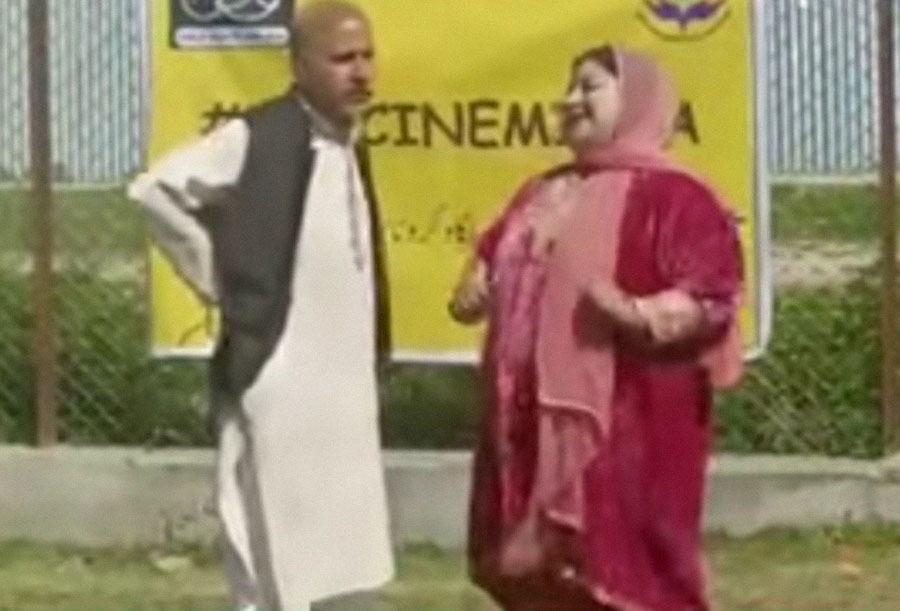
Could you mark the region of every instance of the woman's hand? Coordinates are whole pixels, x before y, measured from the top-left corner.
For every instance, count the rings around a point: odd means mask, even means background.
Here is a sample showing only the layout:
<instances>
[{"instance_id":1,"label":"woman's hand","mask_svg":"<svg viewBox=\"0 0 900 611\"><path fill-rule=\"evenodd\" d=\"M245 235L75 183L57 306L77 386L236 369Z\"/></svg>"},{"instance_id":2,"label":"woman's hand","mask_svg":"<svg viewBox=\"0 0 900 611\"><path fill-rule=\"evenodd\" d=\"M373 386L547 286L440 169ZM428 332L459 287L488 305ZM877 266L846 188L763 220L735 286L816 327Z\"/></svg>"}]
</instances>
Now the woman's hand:
<instances>
[{"instance_id":1,"label":"woman's hand","mask_svg":"<svg viewBox=\"0 0 900 611\"><path fill-rule=\"evenodd\" d=\"M675 289L664 291L651 296L638 298L628 295L609 280L594 280L586 287L585 292L596 306L620 325L648 333L655 344L664 345L681 341L691 337L701 331L704 321L704 312L702 306L690 296L683 292Z\"/></svg>"},{"instance_id":2,"label":"woman's hand","mask_svg":"<svg viewBox=\"0 0 900 611\"><path fill-rule=\"evenodd\" d=\"M642 315L637 306L637 300L629 296L611 281L603 279L590 281L584 288L584 292L595 306L620 325L629 327L639 330L647 330L649 326L647 321Z\"/></svg>"},{"instance_id":3,"label":"woman's hand","mask_svg":"<svg viewBox=\"0 0 900 611\"><path fill-rule=\"evenodd\" d=\"M486 313L489 295L488 272L486 264L480 259L476 257L467 263L463 271L462 278L455 289L448 307L450 313L454 320L463 324L474 324L480 321Z\"/></svg>"},{"instance_id":4,"label":"woman's hand","mask_svg":"<svg viewBox=\"0 0 900 611\"><path fill-rule=\"evenodd\" d=\"M704 321L704 312L702 306L692 297L681 291L672 289L657 294L653 296L637 300L636 307L641 314L647 321L651 334L656 342L660 344L669 344L687 339L697 334L702 328Z\"/></svg>"}]
</instances>

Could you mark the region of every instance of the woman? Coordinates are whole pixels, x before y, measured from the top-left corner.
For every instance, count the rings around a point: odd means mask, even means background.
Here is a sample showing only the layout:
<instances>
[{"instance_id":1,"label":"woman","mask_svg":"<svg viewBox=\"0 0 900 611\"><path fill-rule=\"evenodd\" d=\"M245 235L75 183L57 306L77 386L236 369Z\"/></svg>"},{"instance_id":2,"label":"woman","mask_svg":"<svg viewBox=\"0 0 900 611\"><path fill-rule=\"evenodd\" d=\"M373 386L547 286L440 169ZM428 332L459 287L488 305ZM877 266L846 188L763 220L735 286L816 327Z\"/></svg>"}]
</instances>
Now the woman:
<instances>
[{"instance_id":1,"label":"woman","mask_svg":"<svg viewBox=\"0 0 900 611\"><path fill-rule=\"evenodd\" d=\"M735 318L743 277L736 225L709 186L678 167L663 153L672 133L678 102L670 80L652 59L605 46L576 58L570 89L562 107L564 135L575 160L527 182L481 240L449 307L459 322L472 323L487 315L489 324L483 361L488 400L476 457L470 523L470 569L474 580L508 611L599 610L695 611L708 609L700 533L706 462L711 436L711 389L736 383L743 368Z\"/></svg>"}]
</instances>

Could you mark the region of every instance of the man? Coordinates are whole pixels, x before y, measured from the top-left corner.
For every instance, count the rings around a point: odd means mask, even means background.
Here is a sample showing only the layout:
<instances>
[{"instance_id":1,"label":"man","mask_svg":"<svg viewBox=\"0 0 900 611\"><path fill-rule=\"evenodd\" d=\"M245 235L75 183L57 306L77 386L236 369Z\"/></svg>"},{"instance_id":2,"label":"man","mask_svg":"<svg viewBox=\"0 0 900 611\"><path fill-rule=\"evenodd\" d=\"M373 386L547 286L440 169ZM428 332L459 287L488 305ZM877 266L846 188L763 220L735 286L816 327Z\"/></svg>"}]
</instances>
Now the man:
<instances>
[{"instance_id":1,"label":"man","mask_svg":"<svg viewBox=\"0 0 900 611\"><path fill-rule=\"evenodd\" d=\"M237 607L243 609L309 610L311 603L348 592L371 591L392 578L393 566L377 427L376 360L387 351L386 289L378 218L364 157L354 145L358 116L370 98L375 68L369 21L359 8L344 2L329 0L302 5L292 24L291 60L296 81L291 91L225 124L199 143L173 153L132 184L129 194L144 206L156 241L183 277L205 298L219 303L224 325L211 366L212 401L219 429L217 500L224 533L224 560ZM334 609L371 608L347 597L328 602Z\"/></svg>"}]
</instances>

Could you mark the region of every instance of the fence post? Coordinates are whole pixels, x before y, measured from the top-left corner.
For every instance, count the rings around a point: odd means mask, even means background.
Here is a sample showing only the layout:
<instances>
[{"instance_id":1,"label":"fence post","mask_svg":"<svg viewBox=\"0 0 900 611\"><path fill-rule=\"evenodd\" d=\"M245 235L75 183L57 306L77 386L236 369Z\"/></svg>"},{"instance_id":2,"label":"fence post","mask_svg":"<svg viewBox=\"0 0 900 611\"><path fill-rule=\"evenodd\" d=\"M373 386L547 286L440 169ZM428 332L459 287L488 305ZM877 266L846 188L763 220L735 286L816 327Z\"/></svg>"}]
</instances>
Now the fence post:
<instances>
[{"instance_id":1,"label":"fence post","mask_svg":"<svg viewBox=\"0 0 900 611\"><path fill-rule=\"evenodd\" d=\"M48 56L48 0L28 0L29 92L31 196L33 217L34 257L32 297L33 301L33 342L35 443L41 447L53 445L58 439L56 393L57 371L53 318L52 284L53 242L53 208L51 162Z\"/></svg>"},{"instance_id":2,"label":"fence post","mask_svg":"<svg viewBox=\"0 0 900 611\"><path fill-rule=\"evenodd\" d=\"M880 127L880 195L882 210L882 317L881 333L883 366L882 371L882 423L886 452L898 449L898 424L898 341L897 310L897 240L896 187L897 154L894 58L895 51L894 38L894 0L879 0L877 17L878 21Z\"/></svg>"}]
</instances>

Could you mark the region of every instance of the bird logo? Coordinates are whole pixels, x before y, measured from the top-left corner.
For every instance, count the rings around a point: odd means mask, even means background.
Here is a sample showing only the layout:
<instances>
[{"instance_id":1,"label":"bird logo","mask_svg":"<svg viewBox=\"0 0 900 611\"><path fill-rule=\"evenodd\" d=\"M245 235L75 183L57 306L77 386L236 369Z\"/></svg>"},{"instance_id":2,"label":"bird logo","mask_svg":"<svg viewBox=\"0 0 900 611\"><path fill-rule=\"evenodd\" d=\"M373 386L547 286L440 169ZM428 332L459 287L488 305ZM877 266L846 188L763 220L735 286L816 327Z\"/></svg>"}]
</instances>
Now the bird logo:
<instances>
[{"instance_id":1,"label":"bird logo","mask_svg":"<svg viewBox=\"0 0 900 611\"><path fill-rule=\"evenodd\" d=\"M675 42L694 41L706 38L715 32L729 18L731 9L728 0L642 0L642 9L639 13L639 17L651 31L663 39Z\"/></svg>"}]
</instances>

